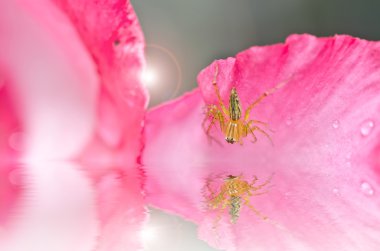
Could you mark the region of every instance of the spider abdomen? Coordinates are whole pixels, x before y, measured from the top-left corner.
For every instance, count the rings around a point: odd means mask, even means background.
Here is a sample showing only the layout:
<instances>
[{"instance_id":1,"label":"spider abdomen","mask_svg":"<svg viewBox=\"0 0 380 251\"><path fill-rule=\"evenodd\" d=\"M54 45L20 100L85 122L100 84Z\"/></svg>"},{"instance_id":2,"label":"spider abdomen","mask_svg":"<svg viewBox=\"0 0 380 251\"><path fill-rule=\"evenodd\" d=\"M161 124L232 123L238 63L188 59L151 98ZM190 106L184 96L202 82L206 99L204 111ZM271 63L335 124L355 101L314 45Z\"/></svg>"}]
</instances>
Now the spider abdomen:
<instances>
[{"instance_id":1,"label":"spider abdomen","mask_svg":"<svg viewBox=\"0 0 380 251\"><path fill-rule=\"evenodd\" d=\"M230 208L229 213L231 217L231 221L232 223L236 223L237 219L239 218L241 206L241 197L237 196L231 196L230 199Z\"/></svg>"},{"instance_id":2,"label":"spider abdomen","mask_svg":"<svg viewBox=\"0 0 380 251\"><path fill-rule=\"evenodd\" d=\"M229 101L229 115L231 120L236 121L240 119L241 117L241 109L239 99L237 92L235 88L232 88Z\"/></svg>"}]
</instances>

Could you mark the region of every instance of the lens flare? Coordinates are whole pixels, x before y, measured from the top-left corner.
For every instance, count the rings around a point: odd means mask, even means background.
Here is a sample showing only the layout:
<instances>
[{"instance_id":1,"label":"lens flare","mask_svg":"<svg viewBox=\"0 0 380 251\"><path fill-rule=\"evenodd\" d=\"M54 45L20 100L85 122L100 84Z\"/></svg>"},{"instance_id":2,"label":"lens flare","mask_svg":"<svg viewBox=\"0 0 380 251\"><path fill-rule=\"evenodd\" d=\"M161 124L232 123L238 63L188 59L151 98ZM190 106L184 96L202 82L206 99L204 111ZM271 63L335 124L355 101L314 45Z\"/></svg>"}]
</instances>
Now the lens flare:
<instances>
[{"instance_id":1,"label":"lens flare","mask_svg":"<svg viewBox=\"0 0 380 251\"><path fill-rule=\"evenodd\" d=\"M146 87L153 87L157 82L158 77L157 72L154 68L150 67L148 67L142 72L141 77L141 79L143 83Z\"/></svg>"}]
</instances>

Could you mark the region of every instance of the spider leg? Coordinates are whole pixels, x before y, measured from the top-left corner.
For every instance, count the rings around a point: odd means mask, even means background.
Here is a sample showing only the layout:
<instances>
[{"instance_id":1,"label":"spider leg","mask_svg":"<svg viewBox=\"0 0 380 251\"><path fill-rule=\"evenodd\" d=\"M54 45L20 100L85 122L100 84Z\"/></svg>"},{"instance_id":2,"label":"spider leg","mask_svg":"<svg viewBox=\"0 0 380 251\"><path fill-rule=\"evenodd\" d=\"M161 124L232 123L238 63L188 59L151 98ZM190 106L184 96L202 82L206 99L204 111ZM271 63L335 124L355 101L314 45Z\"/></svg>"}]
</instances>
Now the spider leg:
<instances>
[{"instance_id":1,"label":"spider leg","mask_svg":"<svg viewBox=\"0 0 380 251\"><path fill-rule=\"evenodd\" d=\"M256 196L266 194L270 191L263 191L265 192L255 193L251 193L251 196Z\"/></svg>"},{"instance_id":2,"label":"spider leg","mask_svg":"<svg viewBox=\"0 0 380 251\"><path fill-rule=\"evenodd\" d=\"M218 212L213 224L213 228L216 229L217 226L222 217L223 211L221 208L219 211L218 209Z\"/></svg>"},{"instance_id":3,"label":"spider leg","mask_svg":"<svg viewBox=\"0 0 380 251\"><path fill-rule=\"evenodd\" d=\"M250 123L248 123L244 125L245 130L244 132L246 137L248 135L248 131L250 132L253 138L254 139L250 141L253 143L256 143L257 142L257 138L250 126Z\"/></svg>"},{"instance_id":4,"label":"spider leg","mask_svg":"<svg viewBox=\"0 0 380 251\"><path fill-rule=\"evenodd\" d=\"M258 104L266 97L272 94L278 90L279 89L283 87L289 80L289 79L286 80L279 83L274 87L268 90L263 93L253 102L248 106L245 112L245 121L248 121L251 110Z\"/></svg>"},{"instance_id":5,"label":"spider leg","mask_svg":"<svg viewBox=\"0 0 380 251\"><path fill-rule=\"evenodd\" d=\"M268 218L268 217L262 214L262 213L249 203L249 197L245 196L243 197L244 201L244 204L253 211L256 215L264 220L267 220Z\"/></svg>"},{"instance_id":6,"label":"spider leg","mask_svg":"<svg viewBox=\"0 0 380 251\"><path fill-rule=\"evenodd\" d=\"M219 71L218 64L216 64L215 68L215 72L212 84L213 84L215 91L215 92L217 96L218 102L224 114L228 117L229 117L229 112L227 108L225 106L221 97L219 89L217 85L217 78Z\"/></svg>"},{"instance_id":7,"label":"spider leg","mask_svg":"<svg viewBox=\"0 0 380 251\"><path fill-rule=\"evenodd\" d=\"M208 205L211 210L215 210L217 211L217 215L215 219L213 225L213 227L215 230L218 224L221 219L226 207L228 206L229 202L228 198L225 196L227 192L227 187L223 186L221 188L219 193L217 194L213 191L212 190L210 186L211 180L207 180L209 181L206 183L207 189L208 187L210 194L211 192L211 197L208 202Z\"/></svg>"},{"instance_id":8,"label":"spider leg","mask_svg":"<svg viewBox=\"0 0 380 251\"><path fill-rule=\"evenodd\" d=\"M274 132L271 128L270 130L269 124L265 122L257 120L251 120L253 124L254 123L260 124L264 126L269 130L272 132Z\"/></svg>"},{"instance_id":9,"label":"spider leg","mask_svg":"<svg viewBox=\"0 0 380 251\"><path fill-rule=\"evenodd\" d=\"M253 139L252 143L256 143L257 141L257 137L256 136L251 128L249 128L252 135Z\"/></svg>"},{"instance_id":10,"label":"spider leg","mask_svg":"<svg viewBox=\"0 0 380 251\"><path fill-rule=\"evenodd\" d=\"M205 116L202 122L202 127L206 133L207 129L206 128L206 123L212 115L212 119L213 121L214 117L211 111L212 108L207 107L207 111L205 112Z\"/></svg>"},{"instance_id":11,"label":"spider leg","mask_svg":"<svg viewBox=\"0 0 380 251\"><path fill-rule=\"evenodd\" d=\"M220 115L218 111L215 111L211 110L212 108L210 109L209 109L204 120L203 119L202 125L203 129L208 137L208 138L210 142L214 141L221 146L223 146L219 140L218 140L210 134L210 131L213 125L215 125L215 121L218 120L222 130L223 130L224 126L224 118L217 115ZM211 117L211 121L209 125L206 128L206 122L208 121L209 117Z\"/></svg>"},{"instance_id":12,"label":"spider leg","mask_svg":"<svg viewBox=\"0 0 380 251\"><path fill-rule=\"evenodd\" d=\"M214 192L214 196L210 199L209 204L211 207L211 208L215 209L221 207L223 210L226 206L225 203L227 202L228 204L228 201L225 196L227 192L227 191L226 187L222 187L220 192L219 193L215 195L215 193Z\"/></svg>"},{"instance_id":13,"label":"spider leg","mask_svg":"<svg viewBox=\"0 0 380 251\"><path fill-rule=\"evenodd\" d=\"M211 190L211 185L212 179L208 178L206 180L206 187L210 197L213 198L215 197L215 192L212 188Z\"/></svg>"},{"instance_id":14,"label":"spider leg","mask_svg":"<svg viewBox=\"0 0 380 251\"><path fill-rule=\"evenodd\" d=\"M210 110L210 115L212 115L219 121L220 127L223 133L225 130L225 121L226 119L223 114L222 108L219 107L215 105L213 105L212 110L211 112Z\"/></svg>"},{"instance_id":15,"label":"spider leg","mask_svg":"<svg viewBox=\"0 0 380 251\"><path fill-rule=\"evenodd\" d=\"M230 205L229 199L228 198L224 198L224 199L221 204L222 204L222 208L221 206L222 210L225 210L227 207L228 206Z\"/></svg>"},{"instance_id":16,"label":"spider leg","mask_svg":"<svg viewBox=\"0 0 380 251\"><path fill-rule=\"evenodd\" d=\"M256 130L260 132L266 136L268 138L272 145L274 145L274 144L269 134L262 129L257 126L253 126L249 128L253 131L252 132L255 130Z\"/></svg>"},{"instance_id":17,"label":"spider leg","mask_svg":"<svg viewBox=\"0 0 380 251\"><path fill-rule=\"evenodd\" d=\"M254 186L254 183L251 184L251 187L253 191L256 191L262 189L262 188L270 183L273 176L273 173L265 182L257 186Z\"/></svg>"},{"instance_id":18,"label":"spider leg","mask_svg":"<svg viewBox=\"0 0 380 251\"><path fill-rule=\"evenodd\" d=\"M244 141L243 143L243 137L245 137L246 136L245 131L246 133L245 124L243 122L239 121L238 126L237 138L239 143L241 144L239 145L243 145Z\"/></svg>"},{"instance_id":19,"label":"spider leg","mask_svg":"<svg viewBox=\"0 0 380 251\"><path fill-rule=\"evenodd\" d=\"M207 128L205 126L204 128L207 135L208 136L210 136L210 131L213 125L215 125L215 121L218 119L214 116L213 115L210 123Z\"/></svg>"},{"instance_id":20,"label":"spider leg","mask_svg":"<svg viewBox=\"0 0 380 251\"><path fill-rule=\"evenodd\" d=\"M252 193L252 191L260 190L259 189L255 189L251 187L250 191L249 191L246 193L250 196L249 197L253 196L257 196L265 194L266 194L270 191L267 191Z\"/></svg>"},{"instance_id":21,"label":"spider leg","mask_svg":"<svg viewBox=\"0 0 380 251\"><path fill-rule=\"evenodd\" d=\"M256 175L255 176L254 174L253 179L249 185L251 187L253 187L256 182L258 179Z\"/></svg>"},{"instance_id":22,"label":"spider leg","mask_svg":"<svg viewBox=\"0 0 380 251\"><path fill-rule=\"evenodd\" d=\"M217 215L215 219L213 224L213 228L216 228L217 226L217 225L221 219L224 212L229 203L227 198L223 198L223 200L218 202L213 208L215 210L217 210Z\"/></svg>"},{"instance_id":23,"label":"spider leg","mask_svg":"<svg viewBox=\"0 0 380 251\"><path fill-rule=\"evenodd\" d=\"M202 125L203 129L209 140L209 143L211 143L213 139L214 140L218 143L218 142L210 133L210 131L212 127L215 123L216 118L213 115L210 123L207 127L206 124L207 119L208 121L208 117L207 117L203 120Z\"/></svg>"},{"instance_id":24,"label":"spider leg","mask_svg":"<svg viewBox=\"0 0 380 251\"><path fill-rule=\"evenodd\" d=\"M221 130L223 134L225 134L226 126L225 121L225 117L224 117L222 112L218 111L217 114L217 120L219 121L220 127Z\"/></svg>"}]
</instances>

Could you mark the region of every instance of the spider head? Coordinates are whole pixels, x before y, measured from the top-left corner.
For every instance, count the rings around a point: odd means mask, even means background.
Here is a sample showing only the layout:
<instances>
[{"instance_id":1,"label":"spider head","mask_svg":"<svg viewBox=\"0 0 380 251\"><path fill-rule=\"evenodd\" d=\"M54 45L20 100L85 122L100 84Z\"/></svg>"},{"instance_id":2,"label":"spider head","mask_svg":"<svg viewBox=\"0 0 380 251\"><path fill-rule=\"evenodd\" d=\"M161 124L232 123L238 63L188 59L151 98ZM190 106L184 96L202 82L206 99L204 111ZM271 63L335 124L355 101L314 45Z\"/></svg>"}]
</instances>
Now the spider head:
<instances>
[{"instance_id":1,"label":"spider head","mask_svg":"<svg viewBox=\"0 0 380 251\"><path fill-rule=\"evenodd\" d=\"M240 141L241 137L241 132L240 134L241 128L241 123L239 123L235 121L230 121L225 129L225 139L227 142L228 143L233 144Z\"/></svg>"},{"instance_id":2,"label":"spider head","mask_svg":"<svg viewBox=\"0 0 380 251\"><path fill-rule=\"evenodd\" d=\"M232 144L236 143L236 140L234 138L226 137L225 139L227 142L228 143Z\"/></svg>"}]
</instances>

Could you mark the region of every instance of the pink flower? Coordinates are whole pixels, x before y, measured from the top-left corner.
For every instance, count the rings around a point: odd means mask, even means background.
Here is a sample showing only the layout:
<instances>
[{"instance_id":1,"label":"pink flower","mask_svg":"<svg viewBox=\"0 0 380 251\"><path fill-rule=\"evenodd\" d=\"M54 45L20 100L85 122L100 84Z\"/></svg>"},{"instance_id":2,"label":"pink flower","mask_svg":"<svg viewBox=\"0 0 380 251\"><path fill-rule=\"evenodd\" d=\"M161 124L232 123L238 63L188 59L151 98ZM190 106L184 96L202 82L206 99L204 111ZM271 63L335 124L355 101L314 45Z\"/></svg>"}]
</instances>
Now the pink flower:
<instances>
[{"instance_id":1,"label":"pink flower","mask_svg":"<svg viewBox=\"0 0 380 251\"><path fill-rule=\"evenodd\" d=\"M291 35L284 44L261 47L253 47L240 53L236 57L216 61L199 74L198 79L200 88L174 101L149 111L146 121L143 161L147 176L146 190L148 201L154 206L182 216L199 224L199 236L210 244L224 250L361 250L374 251L380 248L380 200L378 194L380 190L380 44L346 36L337 36L329 38L318 38L308 35ZM216 63L220 72L217 79L223 101L227 104L231 88L236 87L243 109L262 93L284 80L290 79L285 86L265 99L252 110L251 117L268 123L274 132L270 134L274 143L273 147L264 135L257 133L258 141L253 145L247 137L243 146L227 144L218 127L213 127L211 134L222 142L222 146L209 141L201 125L204 118L203 109L207 104L216 104L217 100L212 84ZM273 174L268 193L251 199L251 204L270 218L265 222L246 207L242 206L241 214L236 224L229 223L229 216L227 211L215 230L213 224L216 215L206 208L203 189L209 175L241 175L250 180L255 174L262 182Z\"/></svg>"},{"instance_id":2,"label":"pink flower","mask_svg":"<svg viewBox=\"0 0 380 251\"><path fill-rule=\"evenodd\" d=\"M0 2L0 76L6 84L0 86L0 145L1 157L7 156L7 163L14 163L16 156L25 163L15 175L13 171L19 164L1 164L0 173L0 225L9 236L4 240L0 238L1 250L23 250L27 247L36 250L116 250L136 250L141 246L137 235L146 216L141 192L142 175L137 163L141 147L140 137L147 100L146 92L140 83L139 74L144 64L143 52L144 40L139 24L129 1L113 0L109 1L69 0L47 1L18 0ZM66 228L71 220L78 219L78 229ZM74 160L83 165L55 162L58 160ZM18 180L16 187L11 181Z\"/></svg>"},{"instance_id":3,"label":"pink flower","mask_svg":"<svg viewBox=\"0 0 380 251\"><path fill-rule=\"evenodd\" d=\"M140 139L147 100L146 92L140 83L139 73L144 65L143 50L144 42L141 30L129 1L113 0L58 0L52 1L14 0L0 3L0 246L2 250L74 251L99 250L136 250L141 247L138 234L145 217L142 190L144 183L138 161L144 144L143 161L147 176L146 191L150 204L182 216L199 224L200 237L216 247L228 250L377 250L380 245L380 202L378 197L380 165L379 122L377 114L380 110L380 44L343 36L321 39L306 35L290 37L285 44L263 47L254 47L233 58L218 61L199 74L200 88L177 100L151 111L148 115L144 141ZM252 145L247 137L243 146L227 144L217 126L210 133L224 144L210 143L201 125L204 118L202 107L218 102L212 86L215 64L219 65L218 85L223 99L226 104L232 85L236 88L244 108L259 95L285 79L289 79L285 86L268 97L252 111L252 117L269 123L274 146L262 135L258 135L258 142ZM206 208L204 186L211 175L241 175L248 180L255 175L262 181L273 175L267 194L252 198L251 203L271 220L264 221L243 205L237 224L231 224L227 212L213 229L216 214ZM67 164L60 160L76 161Z\"/></svg>"}]
</instances>

